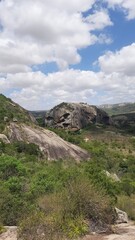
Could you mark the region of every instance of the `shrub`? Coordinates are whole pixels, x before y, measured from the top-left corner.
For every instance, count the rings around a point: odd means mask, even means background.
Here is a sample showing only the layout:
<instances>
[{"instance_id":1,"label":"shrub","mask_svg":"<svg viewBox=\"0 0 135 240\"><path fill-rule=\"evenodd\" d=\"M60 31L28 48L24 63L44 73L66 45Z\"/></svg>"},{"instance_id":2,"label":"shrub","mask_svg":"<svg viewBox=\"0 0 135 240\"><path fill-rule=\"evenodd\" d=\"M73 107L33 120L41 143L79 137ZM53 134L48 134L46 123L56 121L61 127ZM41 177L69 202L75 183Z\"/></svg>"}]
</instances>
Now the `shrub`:
<instances>
[{"instance_id":1,"label":"shrub","mask_svg":"<svg viewBox=\"0 0 135 240\"><path fill-rule=\"evenodd\" d=\"M26 170L22 163L20 161L13 157L4 155L5 156L0 156L0 178L4 180L6 180L10 177L15 176L24 176L26 174Z\"/></svg>"},{"instance_id":2,"label":"shrub","mask_svg":"<svg viewBox=\"0 0 135 240\"><path fill-rule=\"evenodd\" d=\"M19 235L22 239L27 240L34 240L49 239L47 240L55 239L74 238L76 238L87 233L89 230L89 226L92 230L93 225L97 228L106 227L114 221L114 217L113 208L110 201L109 197L105 195L105 193L100 190L100 192L96 190L87 178L80 178L69 182L65 188L59 193L55 193L47 195L39 199L39 208L41 212L31 216L26 220L21 223L20 228Z\"/></svg>"},{"instance_id":3,"label":"shrub","mask_svg":"<svg viewBox=\"0 0 135 240\"><path fill-rule=\"evenodd\" d=\"M42 212L38 211L39 212L35 212L22 221L19 227L18 236L18 240L58 240L63 240L65 239L61 230L55 219L55 218L49 216L45 216Z\"/></svg>"},{"instance_id":4,"label":"shrub","mask_svg":"<svg viewBox=\"0 0 135 240\"><path fill-rule=\"evenodd\" d=\"M122 209L122 210L127 212L128 215L131 220L135 220L135 195L131 195L129 198L129 196L121 195L119 196L118 197L118 202L117 204L118 208Z\"/></svg>"}]
</instances>

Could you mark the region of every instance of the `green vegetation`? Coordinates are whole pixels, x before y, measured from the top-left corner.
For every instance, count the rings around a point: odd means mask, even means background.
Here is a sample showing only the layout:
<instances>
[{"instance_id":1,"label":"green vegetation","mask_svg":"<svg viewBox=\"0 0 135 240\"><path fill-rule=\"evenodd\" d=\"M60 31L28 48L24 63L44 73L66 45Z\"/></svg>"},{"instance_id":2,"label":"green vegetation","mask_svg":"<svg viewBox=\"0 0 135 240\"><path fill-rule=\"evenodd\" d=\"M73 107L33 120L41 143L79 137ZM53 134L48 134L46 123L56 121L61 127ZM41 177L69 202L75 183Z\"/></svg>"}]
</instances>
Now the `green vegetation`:
<instances>
[{"instance_id":1,"label":"green vegetation","mask_svg":"<svg viewBox=\"0 0 135 240\"><path fill-rule=\"evenodd\" d=\"M33 239L41 239L41 233L39 236L37 230L41 229L48 239L54 239L75 238L88 232L88 230L92 223L98 226L105 226L114 221L113 209L113 205L115 201L115 193L111 193L104 187L104 183L107 179L101 168L99 169L98 178L102 183L98 185L96 171L97 165L93 162L83 162L79 164L70 161L46 162L37 146L33 144L28 144L21 142L17 142L13 144L5 144L1 142L0 157L0 221L4 225L20 225L20 229L19 234L25 239L29 239L29 235L33 234ZM113 189L115 184L109 180L108 183ZM35 231L31 231L34 227Z\"/></svg>"},{"instance_id":2,"label":"green vegetation","mask_svg":"<svg viewBox=\"0 0 135 240\"><path fill-rule=\"evenodd\" d=\"M125 133L128 133L132 135L133 134L135 134L135 113L126 113L124 114L114 115L113 114L112 119L117 128Z\"/></svg>"},{"instance_id":3,"label":"green vegetation","mask_svg":"<svg viewBox=\"0 0 135 240\"><path fill-rule=\"evenodd\" d=\"M30 111L30 115L31 113L35 118L39 126L44 127L45 127L45 117L46 111Z\"/></svg>"},{"instance_id":4,"label":"green vegetation","mask_svg":"<svg viewBox=\"0 0 135 240\"><path fill-rule=\"evenodd\" d=\"M27 123L32 122L32 121L29 114L26 110L22 108L18 105L11 101L13 100L10 99L5 97L4 95L0 94L0 132L3 132L6 124L10 121L11 121L15 120L13 121L24 122L22 123L27 122Z\"/></svg>"},{"instance_id":5,"label":"green vegetation","mask_svg":"<svg viewBox=\"0 0 135 240\"><path fill-rule=\"evenodd\" d=\"M135 112L135 103L124 103L122 104L114 104L109 107L105 107L104 105L103 110L106 111L110 116L114 115L117 115L122 114ZM102 109L102 106L101 107Z\"/></svg>"},{"instance_id":6,"label":"green vegetation","mask_svg":"<svg viewBox=\"0 0 135 240\"><path fill-rule=\"evenodd\" d=\"M1 225L19 225L19 235L22 240L27 240L31 239L36 240L46 239L51 240L77 239L80 236L84 235L90 231L94 231L97 229L109 228L111 223L115 221L114 205L128 212L131 219L135 220L135 212L134 208L135 198L135 139L129 135L123 134L113 127L97 126L90 125L85 129L75 132L54 129L54 131L66 140L79 146L90 152L91 157L90 161L83 161L79 163L69 160L62 160L51 162L45 160L38 146L34 144L28 144L24 142L15 142L11 144L6 144L0 141L0 221ZM113 176L116 174L117 178Z\"/></svg>"}]
</instances>

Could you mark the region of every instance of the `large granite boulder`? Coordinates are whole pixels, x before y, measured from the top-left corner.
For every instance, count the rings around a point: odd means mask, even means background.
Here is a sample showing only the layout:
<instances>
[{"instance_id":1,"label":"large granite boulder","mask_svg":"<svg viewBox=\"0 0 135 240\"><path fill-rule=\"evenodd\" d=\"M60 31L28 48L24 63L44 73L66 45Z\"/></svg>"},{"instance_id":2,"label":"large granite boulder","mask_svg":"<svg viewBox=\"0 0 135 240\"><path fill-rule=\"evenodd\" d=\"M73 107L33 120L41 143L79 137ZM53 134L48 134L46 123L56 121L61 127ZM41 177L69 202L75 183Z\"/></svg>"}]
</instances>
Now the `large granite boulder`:
<instances>
[{"instance_id":1,"label":"large granite boulder","mask_svg":"<svg viewBox=\"0 0 135 240\"><path fill-rule=\"evenodd\" d=\"M43 128L38 127L38 126L14 123L14 122L7 127L8 137L11 143L12 142L17 141L21 141L29 143L33 143L39 146L39 147L43 154L46 159L51 160L55 160L64 159L62 160L69 159L73 159L77 161L86 160L88 160L90 157L87 151L82 149L79 147L70 143L65 141L53 132Z\"/></svg>"},{"instance_id":2,"label":"large granite boulder","mask_svg":"<svg viewBox=\"0 0 135 240\"><path fill-rule=\"evenodd\" d=\"M52 109L46 113L45 118L45 126L50 127L59 128L76 130L81 129L87 126L92 123L95 124L103 124L107 125L111 124L111 119L106 112L102 110L97 108L96 106L92 106L84 103L62 103Z\"/></svg>"}]
</instances>

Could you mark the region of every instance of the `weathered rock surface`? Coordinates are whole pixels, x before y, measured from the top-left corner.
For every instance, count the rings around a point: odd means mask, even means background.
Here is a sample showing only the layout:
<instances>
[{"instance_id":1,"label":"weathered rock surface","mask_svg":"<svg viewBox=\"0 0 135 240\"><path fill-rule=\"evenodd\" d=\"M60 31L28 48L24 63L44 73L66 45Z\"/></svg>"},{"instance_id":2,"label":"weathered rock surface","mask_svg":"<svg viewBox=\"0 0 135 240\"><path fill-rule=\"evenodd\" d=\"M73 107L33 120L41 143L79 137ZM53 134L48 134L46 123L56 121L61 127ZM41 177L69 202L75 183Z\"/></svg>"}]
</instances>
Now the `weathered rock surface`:
<instances>
[{"instance_id":1,"label":"weathered rock surface","mask_svg":"<svg viewBox=\"0 0 135 240\"><path fill-rule=\"evenodd\" d=\"M134 222L131 222L131 221L127 223L122 223L115 226L116 230L115 228L115 234L111 234L105 237L104 240L135 240L135 226Z\"/></svg>"},{"instance_id":2,"label":"weathered rock surface","mask_svg":"<svg viewBox=\"0 0 135 240\"><path fill-rule=\"evenodd\" d=\"M6 135L2 134L0 134L0 140L3 140L1 141L7 144L10 143L10 142Z\"/></svg>"},{"instance_id":3,"label":"weathered rock surface","mask_svg":"<svg viewBox=\"0 0 135 240\"><path fill-rule=\"evenodd\" d=\"M31 126L24 124L11 123L8 127L8 137L11 142L16 141L23 141L29 143L34 143L38 145L48 160L65 159L74 159L78 161L82 160L86 160L89 158L89 154L84 150L77 146L65 141L57 135L54 133L48 130L41 128L37 126Z\"/></svg>"},{"instance_id":4,"label":"weathered rock surface","mask_svg":"<svg viewBox=\"0 0 135 240\"><path fill-rule=\"evenodd\" d=\"M127 222L129 223L124 223L115 225L115 229L114 231L115 233L107 235L107 234L104 235L102 234L88 235L80 239L81 240L135 240L135 226L134 222Z\"/></svg>"},{"instance_id":5,"label":"weathered rock surface","mask_svg":"<svg viewBox=\"0 0 135 240\"><path fill-rule=\"evenodd\" d=\"M87 125L92 123L97 124L107 124L107 125L111 124L111 119L108 115L107 113L100 109L99 109L95 106L91 106L87 104L83 103L62 103L52 109L46 113L45 118L45 125L49 127L61 128L68 129L77 130L86 127Z\"/></svg>"},{"instance_id":6,"label":"weathered rock surface","mask_svg":"<svg viewBox=\"0 0 135 240\"><path fill-rule=\"evenodd\" d=\"M5 227L5 232L0 235L0 240L17 240L17 227L15 226L9 226Z\"/></svg>"},{"instance_id":7,"label":"weathered rock surface","mask_svg":"<svg viewBox=\"0 0 135 240\"><path fill-rule=\"evenodd\" d=\"M119 223L128 223L128 218L127 213L117 208L115 208L116 213L117 217L117 218L116 222Z\"/></svg>"},{"instance_id":8,"label":"weathered rock surface","mask_svg":"<svg viewBox=\"0 0 135 240\"><path fill-rule=\"evenodd\" d=\"M118 174L112 173L107 172L109 171L104 171L104 173L105 173L107 177L111 178L113 181L118 182L120 181L120 178L116 175Z\"/></svg>"}]
</instances>

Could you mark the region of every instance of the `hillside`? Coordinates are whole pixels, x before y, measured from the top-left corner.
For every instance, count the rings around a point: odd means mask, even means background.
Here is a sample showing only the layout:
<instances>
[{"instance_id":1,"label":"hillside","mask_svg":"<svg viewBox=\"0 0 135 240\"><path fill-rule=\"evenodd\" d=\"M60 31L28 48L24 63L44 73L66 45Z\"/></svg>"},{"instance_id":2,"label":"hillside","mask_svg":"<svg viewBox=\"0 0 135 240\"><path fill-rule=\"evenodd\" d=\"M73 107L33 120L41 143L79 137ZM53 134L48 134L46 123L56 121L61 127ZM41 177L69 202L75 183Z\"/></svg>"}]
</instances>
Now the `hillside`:
<instances>
[{"instance_id":1,"label":"hillside","mask_svg":"<svg viewBox=\"0 0 135 240\"><path fill-rule=\"evenodd\" d=\"M37 145L40 149L45 158L49 160L56 160L64 158L66 159L69 158L76 160L88 159L89 157L88 153L84 150L67 142L66 142L54 133L48 130L38 127L35 123L36 121L34 117L27 111L9 99L2 95L0 95L0 139L1 139L5 142L22 142L31 143Z\"/></svg>"},{"instance_id":2,"label":"hillside","mask_svg":"<svg viewBox=\"0 0 135 240\"><path fill-rule=\"evenodd\" d=\"M8 120L1 123L4 125L4 130L0 130L0 233L4 231L3 225L10 226L18 226L18 240L26 239L41 240L47 239L49 240L82 239L84 235L88 235L92 232L99 233L112 231L111 225L119 221L126 221L119 219L115 206L127 212L130 219L135 220L135 209L134 205L135 197L135 142L134 135L128 135L125 130L121 131L113 125L109 124L95 124L95 122L102 121L104 116L107 123L110 119L103 110L99 112L104 114L98 116L98 109L91 107L94 118L94 124L92 120L86 127L76 130L50 127L52 131L42 128L30 121L23 122L23 118L29 115L25 109L23 112L23 117L15 121L8 116ZM4 97L1 107L3 110L6 102L10 105L15 104L15 109L20 107ZM11 113L8 107L8 114Z\"/></svg>"},{"instance_id":3,"label":"hillside","mask_svg":"<svg viewBox=\"0 0 135 240\"><path fill-rule=\"evenodd\" d=\"M134 113L135 111L135 103L120 103L118 104L110 104L100 105L99 108L100 108L107 112L110 116L115 115L123 114L128 113Z\"/></svg>"},{"instance_id":4,"label":"hillside","mask_svg":"<svg viewBox=\"0 0 135 240\"><path fill-rule=\"evenodd\" d=\"M4 95L0 94L0 127L1 131L3 129L5 124L8 122L12 121L22 123L27 123L29 124L34 122L35 123L36 121L34 117L27 111L17 104L15 103L10 99L5 97Z\"/></svg>"}]
</instances>

